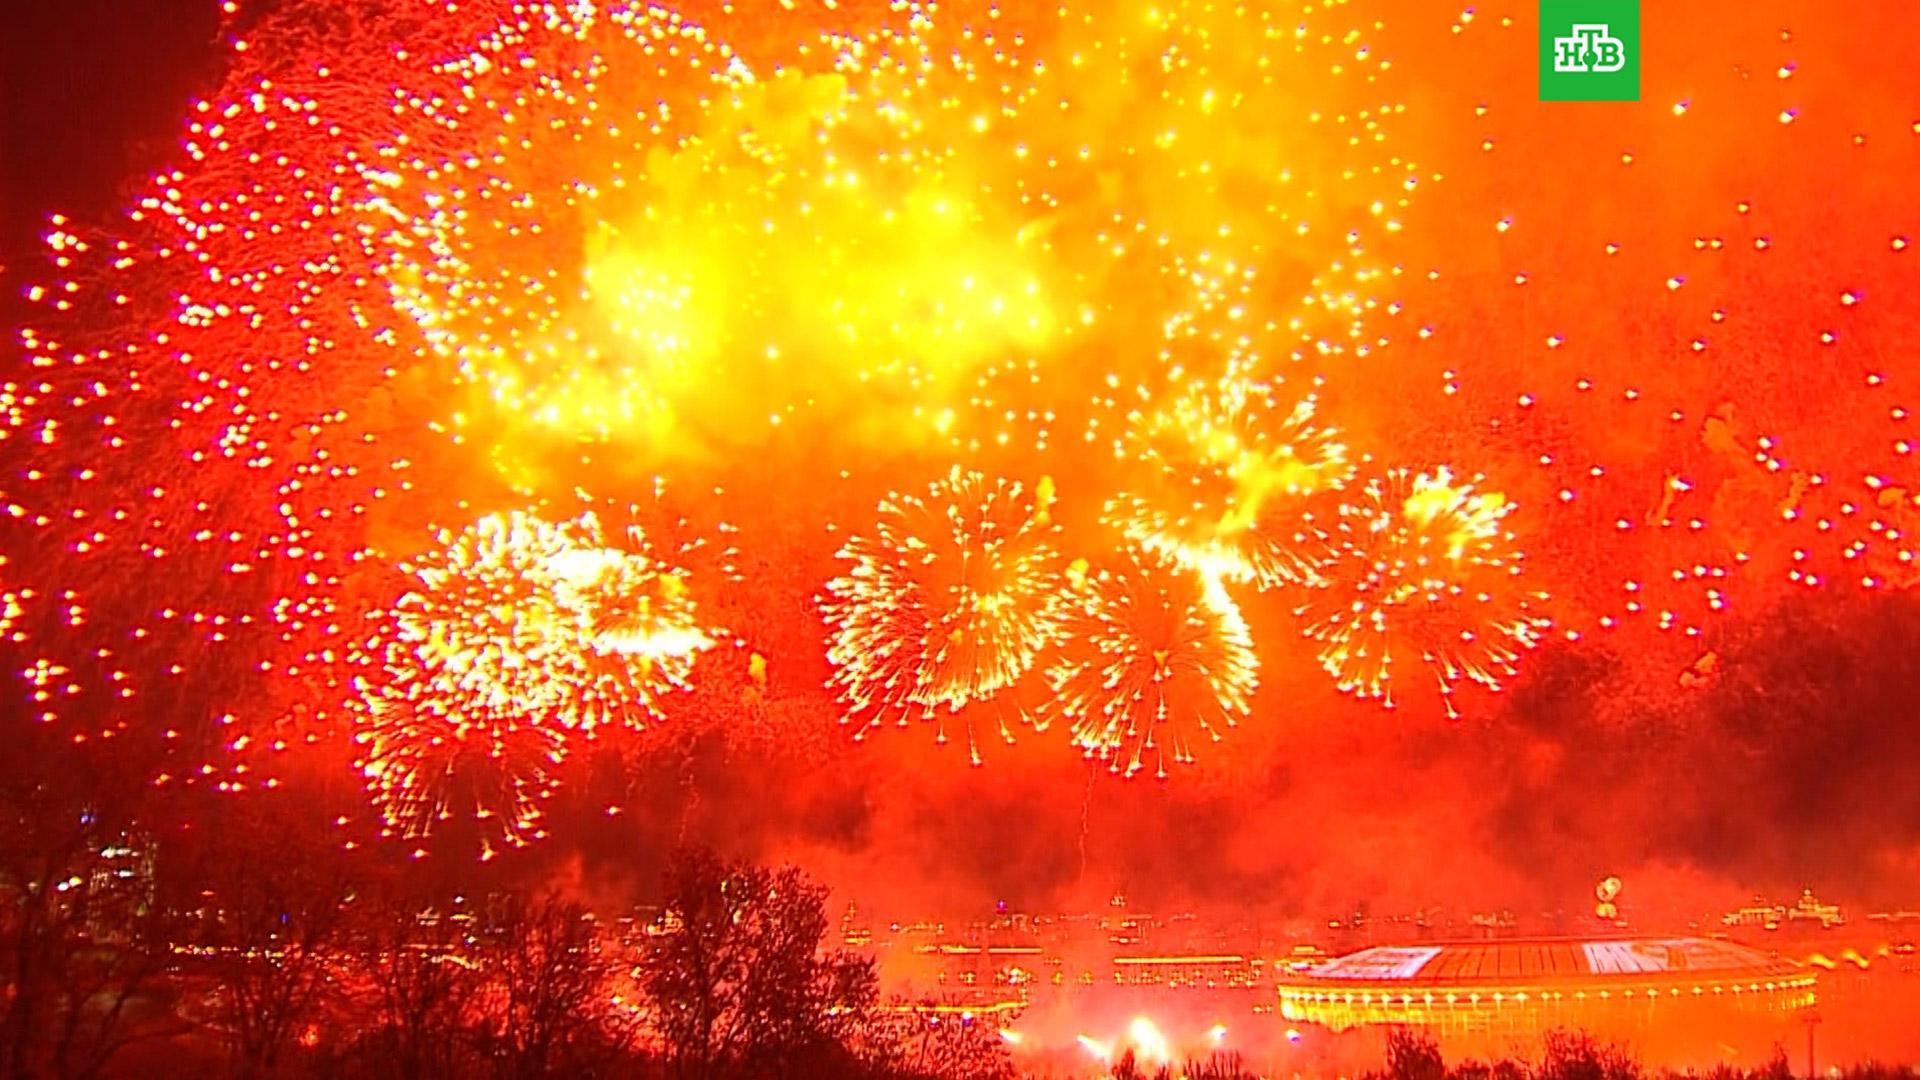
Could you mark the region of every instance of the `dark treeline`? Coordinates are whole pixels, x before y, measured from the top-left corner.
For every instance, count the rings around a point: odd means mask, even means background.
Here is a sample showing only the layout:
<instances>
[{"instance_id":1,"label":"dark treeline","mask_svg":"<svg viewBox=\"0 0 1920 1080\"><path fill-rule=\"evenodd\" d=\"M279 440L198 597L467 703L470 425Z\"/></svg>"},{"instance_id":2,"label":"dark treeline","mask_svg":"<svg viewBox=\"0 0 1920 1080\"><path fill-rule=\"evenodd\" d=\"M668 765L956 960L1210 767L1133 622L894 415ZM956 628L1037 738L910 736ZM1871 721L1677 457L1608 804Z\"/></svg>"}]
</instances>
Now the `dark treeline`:
<instances>
[{"instance_id":1,"label":"dark treeline","mask_svg":"<svg viewBox=\"0 0 1920 1080\"><path fill-rule=\"evenodd\" d=\"M1204 1059L1190 1059L1179 1065L1163 1063L1151 1068L1140 1065L1133 1051L1128 1051L1115 1061L1109 1073L1111 1080L1255 1080L1259 1075L1247 1067L1238 1054L1215 1053Z\"/></svg>"},{"instance_id":2,"label":"dark treeline","mask_svg":"<svg viewBox=\"0 0 1920 1080\"><path fill-rule=\"evenodd\" d=\"M559 894L496 888L470 898L389 860L351 856L302 815L276 816L273 799L224 799L190 818L157 814L146 776L112 772L113 755L101 755L77 772L72 755L18 753L0 767L0 1080L81 1080L130 1076L399 1080L634 1077L638 1080L801 1080L945 1080L1011 1078L1013 1069L997 1027L941 1003L884 1000L870 959L827 947L826 890L792 868L769 868L690 849L674 856L646 912L597 913Z\"/></svg>"},{"instance_id":3,"label":"dark treeline","mask_svg":"<svg viewBox=\"0 0 1920 1080\"><path fill-rule=\"evenodd\" d=\"M870 959L825 949L824 890L792 868L775 870L690 851L674 859L658 918L619 929L559 896L498 895L484 915L456 919L414 897L361 893L345 878L299 872L298 865L220 883L216 909L166 910L137 896L116 902L109 877L42 891L39 879L10 879L5 916L5 1076L12 1080L121 1076L144 1072L230 1077L395 1080L628 1077L685 1080L835 1077L870 1080L1012 1077L1011 1065L994 1025L881 997Z\"/></svg>"},{"instance_id":4,"label":"dark treeline","mask_svg":"<svg viewBox=\"0 0 1920 1080\"><path fill-rule=\"evenodd\" d=\"M1433 1037L1415 1029L1397 1028L1388 1033L1384 1068L1361 1073L1358 1080L1797 1080L1784 1050L1777 1048L1769 1062L1752 1070L1723 1065L1704 1072L1679 1072L1644 1068L1626 1049L1577 1031L1554 1031L1545 1035L1539 1060L1504 1059L1490 1062L1470 1060L1449 1066ZM1175 1065L1142 1066L1130 1052L1115 1061L1108 1073L1110 1080L1255 1080L1258 1075L1236 1055L1220 1054ZM1831 1071L1829 1080L1916 1080L1920 1075L1910 1066L1866 1062Z\"/></svg>"},{"instance_id":5,"label":"dark treeline","mask_svg":"<svg viewBox=\"0 0 1920 1080\"><path fill-rule=\"evenodd\" d=\"M1489 1062L1471 1060L1448 1065L1434 1039L1420 1031L1403 1028L1388 1033L1385 1069L1363 1074L1360 1080L1796 1080L1784 1047L1776 1049L1769 1062L1751 1069L1722 1065L1701 1073L1646 1068L1624 1048L1577 1031L1553 1031L1544 1036L1539 1060L1503 1059ZM1911 1067L1863 1062L1829 1074L1842 1080L1915 1080L1917 1074Z\"/></svg>"},{"instance_id":6,"label":"dark treeline","mask_svg":"<svg viewBox=\"0 0 1920 1080\"><path fill-rule=\"evenodd\" d=\"M870 959L830 946L825 889L794 868L766 867L691 848L672 857L644 914L597 913L560 894L493 888L477 898L425 885L419 868L343 853L340 841L270 798L221 799L188 815L161 813L150 776L118 765L125 756L42 753L28 745L0 758L0 1080L76 1080L186 1076L248 1080L626 1079L656 1080L1012 1080L1016 1072L996 1025L941 1002L886 1000ZM1445 1062L1433 1041L1403 1030L1390 1035L1383 1069L1364 1080L1675 1080L1672 1074L1647 1070L1621 1049L1573 1033L1549 1035L1539 1061ZM1237 1056L1221 1055L1179 1066L1149 1067L1127 1056L1113 1066L1112 1080L1238 1080L1255 1075ZM1784 1054L1759 1070L1715 1069L1707 1080L1791 1080ZM1859 1065L1844 1080L1920 1080L1908 1069ZM21 742L52 737L26 727Z\"/></svg>"}]
</instances>

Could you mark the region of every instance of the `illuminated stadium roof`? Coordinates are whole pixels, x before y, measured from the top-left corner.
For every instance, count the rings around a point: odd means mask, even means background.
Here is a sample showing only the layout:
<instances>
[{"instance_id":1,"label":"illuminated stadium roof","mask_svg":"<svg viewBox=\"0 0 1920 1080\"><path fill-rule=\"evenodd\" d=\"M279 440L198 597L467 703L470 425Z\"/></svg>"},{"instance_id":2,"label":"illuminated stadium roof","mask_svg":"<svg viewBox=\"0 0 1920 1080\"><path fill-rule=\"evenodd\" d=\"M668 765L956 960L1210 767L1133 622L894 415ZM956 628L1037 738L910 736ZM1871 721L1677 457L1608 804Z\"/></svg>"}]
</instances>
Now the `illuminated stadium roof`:
<instances>
[{"instance_id":1,"label":"illuminated stadium roof","mask_svg":"<svg viewBox=\"0 0 1920 1080\"><path fill-rule=\"evenodd\" d=\"M1816 974L1795 964L1729 941L1695 938L1589 940L1569 939L1479 941L1466 943L1376 947L1340 957L1282 979L1278 992L1286 1016L1343 1027L1370 1022L1399 1023L1444 1020L1446 1014L1550 1008L1556 1010L1632 1002L1726 1001L1779 1009L1803 1008L1812 1004Z\"/></svg>"},{"instance_id":2,"label":"illuminated stadium roof","mask_svg":"<svg viewBox=\"0 0 1920 1080\"><path fill-rule=\"evenodd\" d=\"M1460 986L1512 983L1607 981L1622 978L1637 980L1664 976L1695 980L1712 975L1729 978L1784 977L1797 973L1797 966L1749 947L1722 940L1679 938L1651 940L1578 940L1490 941L1455 944L1371 948L1328 961L1303 973L1308 980L1342 984L1379 983L1400 987Z\"/></svg>"}]
</instances>

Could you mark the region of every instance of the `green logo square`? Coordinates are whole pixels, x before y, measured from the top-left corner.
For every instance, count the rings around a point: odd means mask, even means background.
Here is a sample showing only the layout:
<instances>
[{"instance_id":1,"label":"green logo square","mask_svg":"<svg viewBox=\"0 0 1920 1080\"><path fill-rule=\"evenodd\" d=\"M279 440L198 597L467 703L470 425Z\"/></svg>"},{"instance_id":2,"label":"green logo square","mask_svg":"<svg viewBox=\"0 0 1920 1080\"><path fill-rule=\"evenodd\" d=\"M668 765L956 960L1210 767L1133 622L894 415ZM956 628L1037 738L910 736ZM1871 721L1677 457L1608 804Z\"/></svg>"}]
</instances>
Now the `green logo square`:
<instances>
[{"instance_id":1,"label":"green logo square","mask_svg":"<svg viewBox=\"0 0 1920 1080\"><path fill-rule=\"evenodd\" d=\"M1638 101L1640 94L1641 25L1639 0L1539 0L1539 100L1544 101Z\"/></svg>"}]
</instances>

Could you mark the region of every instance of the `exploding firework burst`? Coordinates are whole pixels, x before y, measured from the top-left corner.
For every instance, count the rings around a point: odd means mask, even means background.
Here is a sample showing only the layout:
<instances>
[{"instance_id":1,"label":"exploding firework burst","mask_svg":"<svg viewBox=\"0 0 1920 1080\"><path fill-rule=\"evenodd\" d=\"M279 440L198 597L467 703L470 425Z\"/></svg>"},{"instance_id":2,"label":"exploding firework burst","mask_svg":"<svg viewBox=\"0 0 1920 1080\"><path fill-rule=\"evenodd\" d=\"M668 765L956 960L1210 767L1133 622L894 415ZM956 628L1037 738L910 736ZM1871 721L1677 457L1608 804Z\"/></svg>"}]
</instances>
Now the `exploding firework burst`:
<instances>
[{"instance_id":1,"label":"exploding firework burst","mask_svg":"<svg viewBox=\"0 0 1920 1080\"><path fill-rule=\"evenodd\" d=\"M1355 496L1346 487L1374 432L1416 410L1445 434L1406 434L1409 453L1447 461L1457 438L1497 437L1510 489L1576 541L1532 556L1597 624L1709 636L1730 594L1752 613L1765 586L1912 587L1917 523L1907 432L1894 430L1858 476L1847 438L1788 431L1803 400L1881 375L1825 364L1818 395L1791 394L1717 437L1705 408L1729 381L1698 365L1622 374L1557 366L1490 356L1411 406L1338 380L1387 339L1403 288L1386 246L1421 174L1387 138L1398 112L1372 15L1314 4L1302 17L1178 0L1144 11L1106 5L955 17L916 3L795 23L616 2L431 5L391 26L345 26L338 50L309 56L319 4L269 19L221 93L193 108L182 152L112 232L54 223L50 282L29 292L32 377L0 388L8 450L0 636L39 719L73 721L75 740L136 732L147 716L185 716L219 737L166 741L235 750L296 703L329 740L343 718L386 777L525 775L524 785L460 779L505 817L553 784L572 739L649 724L719 633L696 616L721 612L739 656L718 701L812 690L817 623L792 611L827 573L803 575L791 605L761 602L819 522L762 506L770 461L803 463L808 493L882 445L917 471L1035 451L1034 472L1072 478L1145 556L1063 600L1048 493L959 473L921 497L891 499L827 591L835 691L863 734L886 717L1012 730L1073 706L1079 740L1127 772L1181 757L1245 713L1253 666L1225 586L1307 588L1300 612L1343 688L1392 701L1415 661L1440 683L1498 685L1544 626L1497 499L1438 477L1391 475ZM519 518L450 538L388 591L392 542L511 490L534 506L588 483L602 508L633 504L637 462L743 498L746 528L696 560L655 534ZM1180 688L1108 708L1133 677L1121 631L1144 612L1216 645L1147 679ZM166 763L172 775L254 786L268 770L219 758ZM1766 328L1715 312L1713 350L1763 358ZM393 794L403 817L440 818L449 802ZM1850 287L1831 301L1856 317L1883 310ZM745 565L721 599L707 558ZM1586 325L1551 364L1588 364ZM822 705L795 693L772 713L805 717ZM1273 140L1276 118L1325 137ZM1652 285L1680 300L1697 293L1662 272Z\"/></svg>"},{"instance_id":2,"label":"exploding firework burst","mask_svg":"<svg viewBox=\"0 0 1920 1080\"><path fill-rule=\"evenodd\" d=\"M630 657L642 667L642 686L656 670L661 683L683 689L696 654L712 645L712 639L699 626L684 572L662 568L645 554L594 546L571 549L552 558L543 569L553 577L556 600L579 618L588 645L598 654ZM644 693L641 704L650 704L657 695ZM629 539L645 542L636 532Z\"/></svg>"},{"instance_id":3,"label":"exploding firework burst","mask_svg":"<svg viewBox=\"0 0 1920 1080\"><path fill-rule=\"evenodd\" d=\"M658 7L619 4L556 9L548 34L573 39L585 62L560 70L493 63L481 49L433 72L468 83L492 108L449 111L422 97L403 106L422 129L458 136L442 152L393 157L367 173L384 225L378 237L381 278L434 355L450 360L511 417L549 431L639 445L673 456L762 436L769 426L829 418L887 426L891 439L936 435L932 425L987 361L1046 343L1054 320L1030 246L1017 243L1020 220L971 191L964 152L987 137L927 83L933 41L918 35L886 35L873 43L899 52L871 65L855 61L856 41L829 36L819 44L848 60L831 71L757 71L702 27ZM477 175L462 166L476 131L499 155ZM658 50L687 57L702 69L692 78L669 73L650 58ZM555 246L579 254L556 267ZM954 54L970 70L981 60Z\"/></svg>"},{"instance_id":4,"label":"exploding firework burst","mask_svg":"<svg viewBox=\"0 0 1920 1080\"><path fill-rule=\"evenodd\" d=\"M395 646L412 656L446 693L454 716L470 709L513 712L590 734L607 725L634 727L660 715L660 698L670 689L682 687L695 655L712 641L696 624L683 573L662 569L645 553L609 549L593 514L560 526L519 513L488 516L462 535L443 534L440 560L411 570L418 585L393 605L389 653Z\"/></svg>"},{"instance_id":5,"label":"exploding firework burst","mask_svg":"<svg viewBox=\"0 0 1920 1080\"><path fill-rule=\"evenodd\" d=\"M1319 659L1343 691L1393 704L1399 665L1414 661L1428 666L1450 716L1459 716L1451 695L1463 678L1495 690L1513 673L1521 652L1536 645L1548 623L1540 608L1547 597L1522 583L1524 557L1504 521L1515 507L1499 494L1475 491L1475 482L1460 482L1444 467L1429 474L1398 468L1370 481L1354 500L1342 506L1334 533L1341 551L1294 612L1305 620L1304 634L1322 644Z\"/></svg>"},{"instance_id":6,"label":"exploding firework burst","mask_svg":"<svg viewBox=\"0 0 1920 1080\"><path fill-rule=\"evenodd\" d=\"M1314 424L1315 400L1309 395L1287 411L1276 402L1273 389L1230 379L1218 387L1183 394L1171 407L1137 419L1119 450L1142 466L1143 486L1108 503L1107 516L1133 543L1199 572L1268 587L1311 580L1316 568L1334 555L1328 535L1312 509L1314 497L1342 489L1354 470L1336 430Z\"/></svg>"},{"instance_id":7,"label":"exploding firework burst","mask_svg":"<svg viewBox=\"0 0 1920 1080\"><path fill-rule=\"evenodd\" d=\"M447 802L434 783L454 778L456 765L473 760L523 762L540 758L558 766L565 731L593 737L608 724L637 730L660 713L663 694L684 686L696 655L712 641L698 626L682 573L656 564L645 552L610 549L594 514L560 526L523 513L487 516L463 533L442 533L440 551L408 572L414 587L374 620L375 630L348 660L368 672L355 679L359 710L366 719L355 737L367 749L363 770L389 818L416 832L427 809L437 815ZM515 779L492 786L510 805L481 805L481 812L520 822L529 780ZM545 778L545 771L517 770L503 776ZM537 755L520 749L527 741L540 745ZM411 770L431 763L424 776Z\"/></svg>"},{"instance_id":8,"label":"exploding firework burst","mask_svg":"<svg viewBox=\"0 0 1920 1080\"><path fill-rule=\"evenodd\" d=\"M1053 540L1059 529L1050 518L1051 483L1043 479L1032 494L1020 484L954 468L946 479L930 485L926 496L894 495L883 501L873 538L855 537L839 553L852 567L829 583L820 607L833 632L828 656L836 668L832 681L861 736L890 715L903 725L912 717L937 721L1010 689L1024 677L1057 635L1063 608L1061 565ZM969 728L969 742L977 762L979 751ZM1009 726L1002 722L1001 734L1011 739Z\"/></svg>"},{"instance_id":9,"label":"exploding firework burst","mask_svg":"<svg viewBox=\"0 0 1920 1080\"><path fill-rule=\"evenodd\" d=\"M1217 580L1153 555L1129 554L1117 569L1075 572L1073 636L1048 674L1059 713L1071 720L1074 739L1089 757L1107 761L1111 772L1130 776L1150 766L1158 778L1168 776L1167 762L1192 763L1196 743L1221 741L1226 730L1249 715L1259 669L1249 632L1239 610Z\"/></svg>"},{"instance_id":10,"label":"exploding firework burst","mask_svg":"<svg viewBox=\"0 0 1920 1080\"><path fill-rule=\"evenodd\" d=\"M4 479L0 541L22 602L7 663L39 718L71 722L76 741L152 728L173 776L243 789L282 778L293 760L261 753L329 742L366 721L350 702L386 652L340 648L370 616L388 641L406 614L378 584L402 538L511 490L528 504L550 505L586 478L611 506L630 500L636 458L759 495L753 462L797 450L824 470L881 446L917 454L1073 446L1069 433L1126 415L1139 388L1165 378L1164 349L1220 344L1242 370L1292 355L1342 357L1371 347L1360 323L1387 277L1365 246L1397 228L1415 166L1381 147L1390 112L1370 19L1317 10L1312 24L1194 2L1086 12L997 10L978 20L911 3L860 13L691 17L654 3L276 5L244 15L246 43L218 91L191 106L179 149L110 228L55 221L21 341L35 375L0 387L0 433L20 458ZM568 557L549 602L596 621L580 648L503 624L504 638L570 670L565 691L520 682L480 645L434 659L434 684L556 710L556 728L620 725L678 680L700 630L675 627L676 587L606 552ZM930 701L977 703L998 674L926 689ZM1274 143L1276 116L1330 136ZM754 639L805 640L802 619ZM759 551L754 565L784 574L783 551Z\"/></svg>"},{"instance_id":11,"label":"exploding firework burst","mask_svg":"<svg viewBox=\"0 0 1920 1080\"><path fill-rule=\"evenodd\" d=\"M426 838L442 824L464 816L475 825L484 859L499 841L519 845L543 838L542 806L560 787L557 771L565 763L566 747L562 733L531 724L503 720L478 727L449 719L429 693L410 698L409 691L425 684L408 682L364 703L365 716L354 740L360 746L360 769L390 834L416 840Z\"/></svg>"}]
</instances>

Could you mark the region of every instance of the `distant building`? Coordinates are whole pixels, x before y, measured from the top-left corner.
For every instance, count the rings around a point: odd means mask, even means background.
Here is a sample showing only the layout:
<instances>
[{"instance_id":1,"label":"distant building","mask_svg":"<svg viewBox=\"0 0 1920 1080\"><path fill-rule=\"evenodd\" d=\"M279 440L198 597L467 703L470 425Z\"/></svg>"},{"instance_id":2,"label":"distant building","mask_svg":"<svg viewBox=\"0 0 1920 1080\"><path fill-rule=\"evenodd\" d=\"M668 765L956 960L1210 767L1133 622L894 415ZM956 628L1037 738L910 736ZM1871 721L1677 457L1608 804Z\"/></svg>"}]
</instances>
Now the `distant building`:
<instances>
[{"instance_id":1,"label":"distant building","mask_svg":"<svg viewBox=\"0 0 1920 1080\"><path fill-rule=\"evenodd\" d=\"M1787 914L1789 919L1819 923L1822 928L1830 928L1843 925L1846 921L1838 905L1824 903L1816 898L1811 888L1806 888L1793 908Z\"/></svg>"},{"instance_id":2,"label":"distant building","mask_svg":"<svg viewBox=\"0 0 1920 1080\"><path fill-rule=\"evenodd\" d=\"M1811 888L1806 888L1793 906L1771 903L1757 895L1753 902L1723 916L1722 923L1730 927L1743 927L1776 930L1785 925L1794 924L1829 929L1844 925L1847 921L1839 905L1826 903L1818 899Z\"/></svg>"},{"instance_id":3,"label":"distant building","mask_svg":"<svg viewBox=\"0 0 1920 1080\"><path fill-rule=\"evenodd\" d=\"M1498 911L1472 913L1469 919L1470 925L1478 930L1485 930L1493 934L1512 932L1517 927L1517 918L1511 910L1502 909Z\"/></svg>"},{"instance_id":4,"label":"distant building","mask_svg":"<svg viewBox=\"0 0 1920 1080\"><path fill-rule=\"evenodd\" d=\"M1368 948L1299 972L1282 972L1277 990L1283 1017L1339 1030L1361 1026L1409 1024L1473 1031L1506 1031L1528 1036L1559 1027L1615 1032L1660 1012L1708 1013L1721 1008L1791 1011L1813 1006L1817 972L1733 942L1699 938L1589 940L1565 939L1515 940Z\"/></svg>"},{"instance_id":5,"label":"distant building","mask_svg":"<svg viewBox=\"0 0 1920 1080\"><path fill-rule=\"evenodd\" d=\"M117 939L132 930L127 916L144 917L152 911L155 898L155 864L153 839L145 834L121 833L116 839L102 846L92 867L88 884L92 900L87 909L89 933L101 940Z\"/></svg>"},{"instance_id":6,"label":"distant building","mask_svg":"<svg viewBox=\"0 0 1920 1080\"><path fill-rule=\"evenodd\" d=\"M857 906L850 901L841 920L841 933L843 944L851 948L865 947L872 943L873 937L872 930L860 920Z\"/></svg>"}]
</instances>

